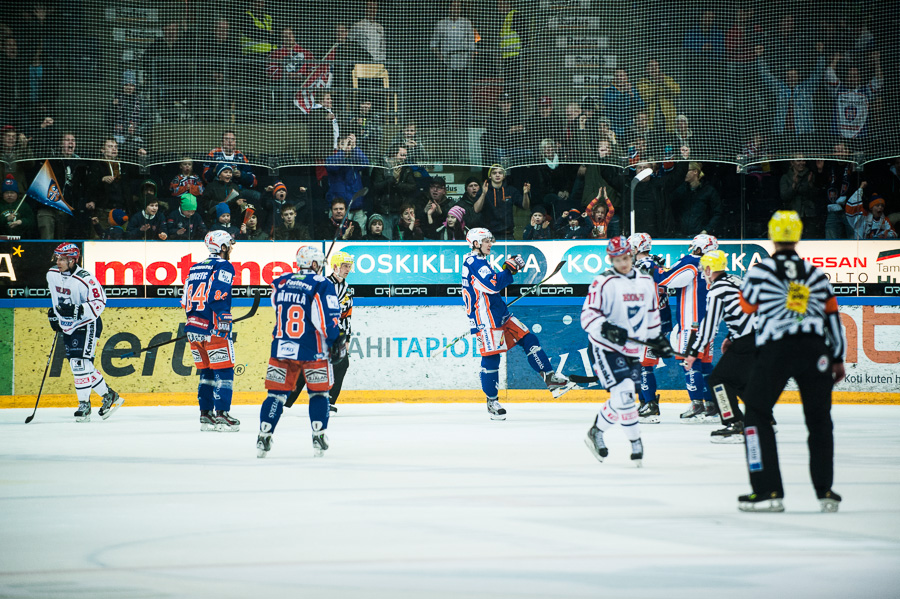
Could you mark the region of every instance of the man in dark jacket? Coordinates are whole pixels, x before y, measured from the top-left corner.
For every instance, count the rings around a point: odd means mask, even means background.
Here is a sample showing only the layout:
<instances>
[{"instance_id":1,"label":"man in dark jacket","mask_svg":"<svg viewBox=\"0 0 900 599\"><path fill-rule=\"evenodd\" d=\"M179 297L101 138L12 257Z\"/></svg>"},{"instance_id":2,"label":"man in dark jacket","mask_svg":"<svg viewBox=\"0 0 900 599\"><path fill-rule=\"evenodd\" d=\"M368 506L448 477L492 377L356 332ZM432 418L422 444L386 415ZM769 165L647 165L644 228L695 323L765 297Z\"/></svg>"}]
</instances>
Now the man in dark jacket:
<instances>
[{"instance_id":1,"label":"man in dark jacket","mask_svg":"<svg viewBox=\"0 0 900 599\"><path fill-rule=\"evenodd\" d=\"M465 182L465 188L463 194L455 205L464 209L465 213L464 220L467 228L483 227L483 218L480 212L474 208L479 199L482 185L480 180L476 177L469 177Z\"/></svg>"},{"instance_id":2,"label":"man in dark jacket","mask_svg":"<svg viewBox=\"0 0 900 599\"><path fill-rule=\"evenodd\" d=\"M412 202L418 189L417 183L412 169L406 164L407 156L407 148L398 144L394 146L385 161L385 168L375 168L372 175L372 185L375 193L374 204L375 211L383 215L385 219L385 234L390 236L397 227L400 219L400 207L405 203Z\"/></svg>"},{"instance_id":3,"label":"man in dark jacket","mask_svg":"<svg viewBox=\"0 0 900 599\"><path fill-rule=\"evenodd\" d=\"M523 187L523 194L515 188L506 184L506 171L501 165L495 165L490 168L489 181L484 184L479 200L481 206L476 205L478 211L482 213L487 223L487 227L493 234L496 239L514 239L514 206L530 211L530 184L526 183Z\"/></svg>"},{"instance_id":4,"label":"man in dark jacket","mask_svg":"<svg viewBox=\"0 0 900 599\"><path fill-rule=\"evenodd\" d=\"M672 195L674 209L680 224L681 234L689 237L702 233L716 235L721 225L723 207L718 192L710 185L701 181L704 176L701 163L692 161L688 164L688 169L683 183L675 189Z\"/></svg>"},{"instance_id":5,"label":"man in dark jacket","mask_svg":"<svg viewBox=\"0 0 900 599\"><path fill-rule=\"evenodd\" d=\"M335 198L332 202L330 211L328 216L322 220L317 228L317 239L330 240L338 238L342 240L352 240L359 239L361 235L361 230L356 221L346 218L346 202L340 198Z\"/></svg>"}]
</instances>

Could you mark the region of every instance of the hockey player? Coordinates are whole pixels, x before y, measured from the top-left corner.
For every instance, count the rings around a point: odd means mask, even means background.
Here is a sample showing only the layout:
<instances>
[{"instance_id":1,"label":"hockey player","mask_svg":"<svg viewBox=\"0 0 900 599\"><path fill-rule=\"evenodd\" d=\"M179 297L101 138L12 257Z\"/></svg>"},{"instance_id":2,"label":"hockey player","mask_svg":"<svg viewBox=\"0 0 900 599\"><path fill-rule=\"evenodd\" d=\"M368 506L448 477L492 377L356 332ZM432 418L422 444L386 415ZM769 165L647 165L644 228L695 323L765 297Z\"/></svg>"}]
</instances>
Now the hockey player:
<instances>
[{"instance_id":1,"label":"hockey player","mask_svg":"<svg viewBox=\"0 0 900 599\"><path fill-rule=\"evenodd\" d=\"M311 246L301 246L296 255L298 272L282 275L272 282L272 302L276 318L265 384L268 394L261 407L260 418L260 430L257 441L257 457L264 458L271 449L273 434L289 394L295 388L299 375L304 377L309 396L309 415L311 423L314 455L322 456L329 447L326 432L329 416L329 394L334 381L332 365L329 360L330 348L338 339L341 310L333 283L320 274L325 261L323 251Z\"/></svg>"},{"instance_id":2,"label":"hockey player","mask_svg":"<svg viewBox=\"0 0 900 599\"><path fill-rule=\"evenodd\" d=\"M654 278L658 284L670 288L677 289L679 338L676 350L679 354L686 354L692 333L705 314L707 289L705 283L700 280L701 274L699 263L702 255L718 248L717 238L709 235L701 234L694 237L689 248L689 253L679 260L669 270L654 274ZM712 348L705 348L699 357L699 363L685 369L685 380L691 403L690 409L680 415L683 422L701 422L717 420L718 413L716 405L702 377L712 371Z\"/></svg>"},{"instance_id":3,"label":"hockey player","mask_svg":"<svg viewBox=\"0 0 900 599\"><path fill-rule=\"evenodd\" d=\"M834 442L831 416L832 388L845 377L844 360L845 339L835 295L826 274L798 256L794 248L801 237L803 224L795 211L777 211L769 222L769 236L775 247L775 253L752 267L747 273L740 292L740 303L746 313L756 313L756 345L758 349L744 397L746 411L744 432L748 469L753 492L738 498L740 511L783 511L784 492L777 453L776 439L771 423L772 410L789 379L793 377L799 389L808 433L811 478L823 512L837 512L841 497L832 491Z\"/></svg>"},{"instance_id":4,"label":"hockey player","mask_svg":"<svg viewBox=\"0 0 900 599\"><path fill-rule=\"evenodd\" d=\"M542 349L536 336L520 321L510 313L500 294L503 289L513 282L513 276L526 264L519 255L508 257L500 271L495 270L488 259L495 238L486 228L473 228L467 234L467 241L472 251L465 256L462 271L462 295L470 324L471 334L475 335L481 357L481 384L487 399L487 409L492 420L506 420L506 411L498 401L500 354L519 344L525 352L529 365L539 374L556 399L575 386L567 377L555 373L546 354Z\"/></svg>"},{"instance_id":5,"label":"hockey player","mask_svg":"<svg viewBox=\"0 0 900 599\"><path fill-rule=\"evenodd\" d=\"M349 349L351 334L351 326L350 319L352 315L353 301L353 291L348 285L346 278L353 269L355 258L350 254L340 250L331 257L330 262L333 273L327 277L334 285L340 308L339 334L337 339L331 347L331 361L334 372L334 383L330 391L330 412L337 412L336 403L342 387L343 381L349 367Z\"/></svg>"},{"instance_id":6,"label":"hockey player","mask_svg":"<svg viewBox=\"0 0 900 599\"><path fill-rule=\"evenodd\" d=\"M642 463L643 451L638 413L634 397L639 378L641 349L639 344L629 338L652 343L657 354L663 357L673 357L673 351L667 340L660 335L660 326L657 287L652 277L635 271L630 247L625 237L619 236L609 240L607 252L614 268L601 273L591 284L581 312L581 326L588 333L594 367L600 383L609 391L610 397L602 406L584 442L597 459L602 462L609 453L602 434L619 422L631 444L631 459L639 468Z\"/></svg>"},{"instance_id":7,"label":"hockey player","mask_svg":"<svg viewBox=\"0 0 900 599\"><path fill-rule=\"evenodd\" d=\"M187 316L185 330L200 379L198 390L201 431L238 432L241 421L230 415L233 387L235 359L233 342L231 337L232 321L231 309L233 280L235 271L229 260L235 242L230 234L221 230L206 233L204 242L210 253L209 257L191 267L183 289L181 304Z\"/></svg>"},{"instance_id":8,"label":"hockey player","mask_svg":"<svg viewBox=\"0 0 900 599\"><path fill-rule=\"evenodd\" d=\"M698 331L684 361L686 368L691 368L701 352L711 344L723 319L727 327L728 335L722 345L722 356L713 369L706 382L717 402L722 423L725 428L711 432L711 442L716 443L743 443L743 416L736 397L743 396L756 352L753 315L744 312L740 304L739 290L742 282L740 278L727 273L728 256L719 249L703 254L700 265L708 286L705 315L699 324Z\"/></svg>"},{"instance_id":9,"label":"hockey player","mask_svg":"<svg viewBox=\"0 0 900 599\"><path fill-rule=\"evenodd\" d=\"M78 246L72 243L61 243L55 248L54 257L57 266L49 270L46 276L51 297L51 306L47 312L51 328L58 333L62 333L66 354L74 379L76 394L79 404L74 416L77 422L89 422L91 411L90 392L94 391L103 398L99 414L104 421L123 404L124 400L106 384L103 376L95 367L93 362L97 341L103 329L101 316L106 304L105 292L91 273L78 265L80 253Z\"/></svg>"},{"instance_id":10,"label":"hockey player","mask_svg":"<svg viewBox=\"0 0 900 599\"><path fill-rule=\"evenodd\" d=\"M655 370L659 362L658 358L648 346L641 346L640 406L639 410L640 422L645 423L660 423L659 400ZM661 256L651 256L652 239L648 233L636 233L627 239L634 258L634 267L641 273L652 277L661 275L663 262ZM667 336L672 330L672 320L668 297L668 291L665 286L657 285L657 290L661 327L661 336Z\"/></svg>"}]
</instances>

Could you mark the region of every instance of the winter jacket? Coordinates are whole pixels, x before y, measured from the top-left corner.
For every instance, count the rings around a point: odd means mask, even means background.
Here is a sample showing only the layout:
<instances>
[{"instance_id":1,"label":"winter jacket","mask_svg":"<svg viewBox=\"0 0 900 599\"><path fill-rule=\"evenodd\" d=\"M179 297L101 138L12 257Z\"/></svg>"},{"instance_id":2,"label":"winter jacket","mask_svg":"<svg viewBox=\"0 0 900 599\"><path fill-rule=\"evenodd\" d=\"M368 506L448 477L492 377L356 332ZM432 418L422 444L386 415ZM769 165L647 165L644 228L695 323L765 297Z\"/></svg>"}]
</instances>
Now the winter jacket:
<instances>
[{"instance_id":1,"label":"winter jacket","mask_svg":"<svg viewBox=\"0 0 900 599\"><path fill-rule=\"evenodd\" d=\"M776 97L776 112L773 128L774 134L783 134L785 130L789 107L793 104L793 119L794 129L797 134L809 134L815 131L814 120L815 112L814 99L815 93L823 76L825 65L825 56L820 56L812 73L807 79L791 89L781 80L772 75L762 58L758 60L758 67L761 80Z\"/></svg>"},{"instance_id":2,"label":"winter jacket","mask_svg":"<svg viewBox=\"0 0 900 599\"><path fill-rule=\"evenodd\" d=\"M711 185L703 183L693 189L688 183L684 182L674 190L672 196L676 217L679 221L682 235L690 237L699 234L703 231L711 235L717 235L721 222L723 205L718 193Z\"/></svg>"},{"instance_id":3,"label":"winter jacket","mask_svg":"<svg viewBox=\"0 0 900 599\"><path fill-rule=\"evenodd\" d=\"M166 219L164 214L158 211L152 218L142 210L132 215L128 222L128 228L126 232L126 238L132 240L159 240L159 233L168 233L166 226ZM151 225L145 232L140 228L147 224Z\"/></svg>"},{"instance_id":4,"label":"winter jacket","mask_svg":"<svg viewBox=\"0 0 900 599\"><path fill-rule=\"evenodd\" d=\"M348 203L347 210L354 210L363 209L363 198L357 198L351 202L354 197L362 188L362 174L369 166L369 160L360 148L356 148L349 153L339 150L330 156L326 158L326 167L329 177L329 188L326 194L326 201L330 204L333 199L340 198Z\"/></svg>"},{"instance_id":5,"label":"winter jacket","mask_svg":"<svg viewBox=\"0 0 900 599\"><path fill-rule=\"evenodd\" d=\"M418 186L413 173L409 166L403 165L399 170L398 176L395 178L393 168L375 168L372 175L372 185L375 193L374 208L377 213L399 215L401 205L408 202L412 202L417 194Z\"/></svg>"},{"instance_id":6,"label":"winter jacket","mask_svg":"<svg viewBox=\"0 0 900 599\"><path fill-rule=\"evenodd\" d=\"M529 224L523 231L522 240L548 240L554 238L554 231L552 226L543 227L543 226L536 228Z\"/></svg>"},{"instance_id":7,"label":"winter jacket","mask_svg":"<svg viewBox=\"0 0 900 599\"><path fill-rule=\"evenodd\" d=\"M179 207L169 214L166 223L167 232L169 236L169 240L203 240L208 230L199 213L195 212L192 216L188 217L183 214ZM178 234L178 229L185 229L184 233Z\"/></svg>"}]
</instances>

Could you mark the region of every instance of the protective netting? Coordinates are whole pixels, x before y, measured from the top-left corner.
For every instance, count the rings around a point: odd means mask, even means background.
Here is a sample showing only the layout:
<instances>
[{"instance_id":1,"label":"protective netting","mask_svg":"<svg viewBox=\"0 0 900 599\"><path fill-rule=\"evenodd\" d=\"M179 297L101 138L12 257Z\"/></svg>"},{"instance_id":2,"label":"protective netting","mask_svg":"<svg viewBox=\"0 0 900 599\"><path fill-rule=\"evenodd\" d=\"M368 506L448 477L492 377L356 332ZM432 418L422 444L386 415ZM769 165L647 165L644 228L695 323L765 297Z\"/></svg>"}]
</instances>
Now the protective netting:
<instances>
[{"instance_id":1,"label":"protective netting","mask_svg":"<svg viewBox=\"0 0 900 599\"><path fill-rule=\"evenodd\" d=\"M861 165L899 155L897 4L866 1L783 2L740 1L554 0L416 2L343 0L253 1L48 1L3 3L0 102L3 174L16 172L23 192L47 157L106 161L86 168L96 180L128 171L130 189L119 190L126 213L142 205L142 180L150 178L159 196L177 198L182 191L202 192L224 162L236 167L232 176L253 203L284 180L293 196L301 187L322 203L308 219L317 220L335 194L327 191L327 164L347 134L353 163L391 168L402 155L421 181L443 167L551 166L549 181L510 173L520 192L527 182L539 191L564 192L583 210L601 185L608 187L620 218L632 176L647 167L683 182L690 161L697 161L735 201L728 224L705 228L726 235L744 235L756 209L762 223L771 209L750 201L776 161L825 159ZM691 234L705 222L676 222L682 215L639 215L637 226L659 234ZM467 174L485 177L474 170L458 173L447 192L461 196ZM777 173L761 194L777 201ZM377 168L363 175L367 185L375 180ZM562 213L551 205L546 214L556 220ZM373 184L367 202L381 193Z\"/></svg>"}]
</instances>

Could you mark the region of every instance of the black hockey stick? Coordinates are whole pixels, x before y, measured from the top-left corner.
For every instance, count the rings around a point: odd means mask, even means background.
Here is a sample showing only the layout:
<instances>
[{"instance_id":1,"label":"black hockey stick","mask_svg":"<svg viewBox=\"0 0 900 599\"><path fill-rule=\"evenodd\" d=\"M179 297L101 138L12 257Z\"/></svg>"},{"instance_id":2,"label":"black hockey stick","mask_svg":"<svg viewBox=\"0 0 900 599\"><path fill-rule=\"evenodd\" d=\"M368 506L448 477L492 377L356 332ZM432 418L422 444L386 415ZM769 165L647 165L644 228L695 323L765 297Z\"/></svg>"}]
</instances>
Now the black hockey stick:
<instances>
[{"instance_id":1,"label":"black hockey stick","mask_svg":"<svg viewBox=\"0 0 900 599\"><path fill-rule=\"evenodd\" d=\"M525 297L532 294L542 285L548 280L559 272L566 262L566 260L562 260L547 277L523 292L520 297L513 300L507 304L507 307L511 306ZM433 354L432 358L450 348L454 346L459 341L471 333L467 332L457 337Z\"/></svg>"},{"instance_id":2,"label":"black hockey stick","mask_svg":"<svg viewBox=\"0 0 900 599\"><path fill-rule=\"evenodd\" d=\"M34 419L41 395L42 391L55 349L59 336L58 331L54 337L44 374L42 378L33 413L25 419L25 424L29 423Z\"/></svg>"},{"instance_id":3,"label":"black hockey stick","mask_svg":"<svg viewBox=\"0 0 900 599\"><path fill-rule=\"evenodd\" d=\"M133 352L129 352L121 355L120 358L128 358L135 357L141 354L158 348L170 344L177 342L186 338L188 334L185 334L169 340L151 345ZM233 324L253 317L256 313L259 306L262 295L261 293L253 295L254 299L250 311L246 314L232 321Z\"/></svg>"}]
</instances>

